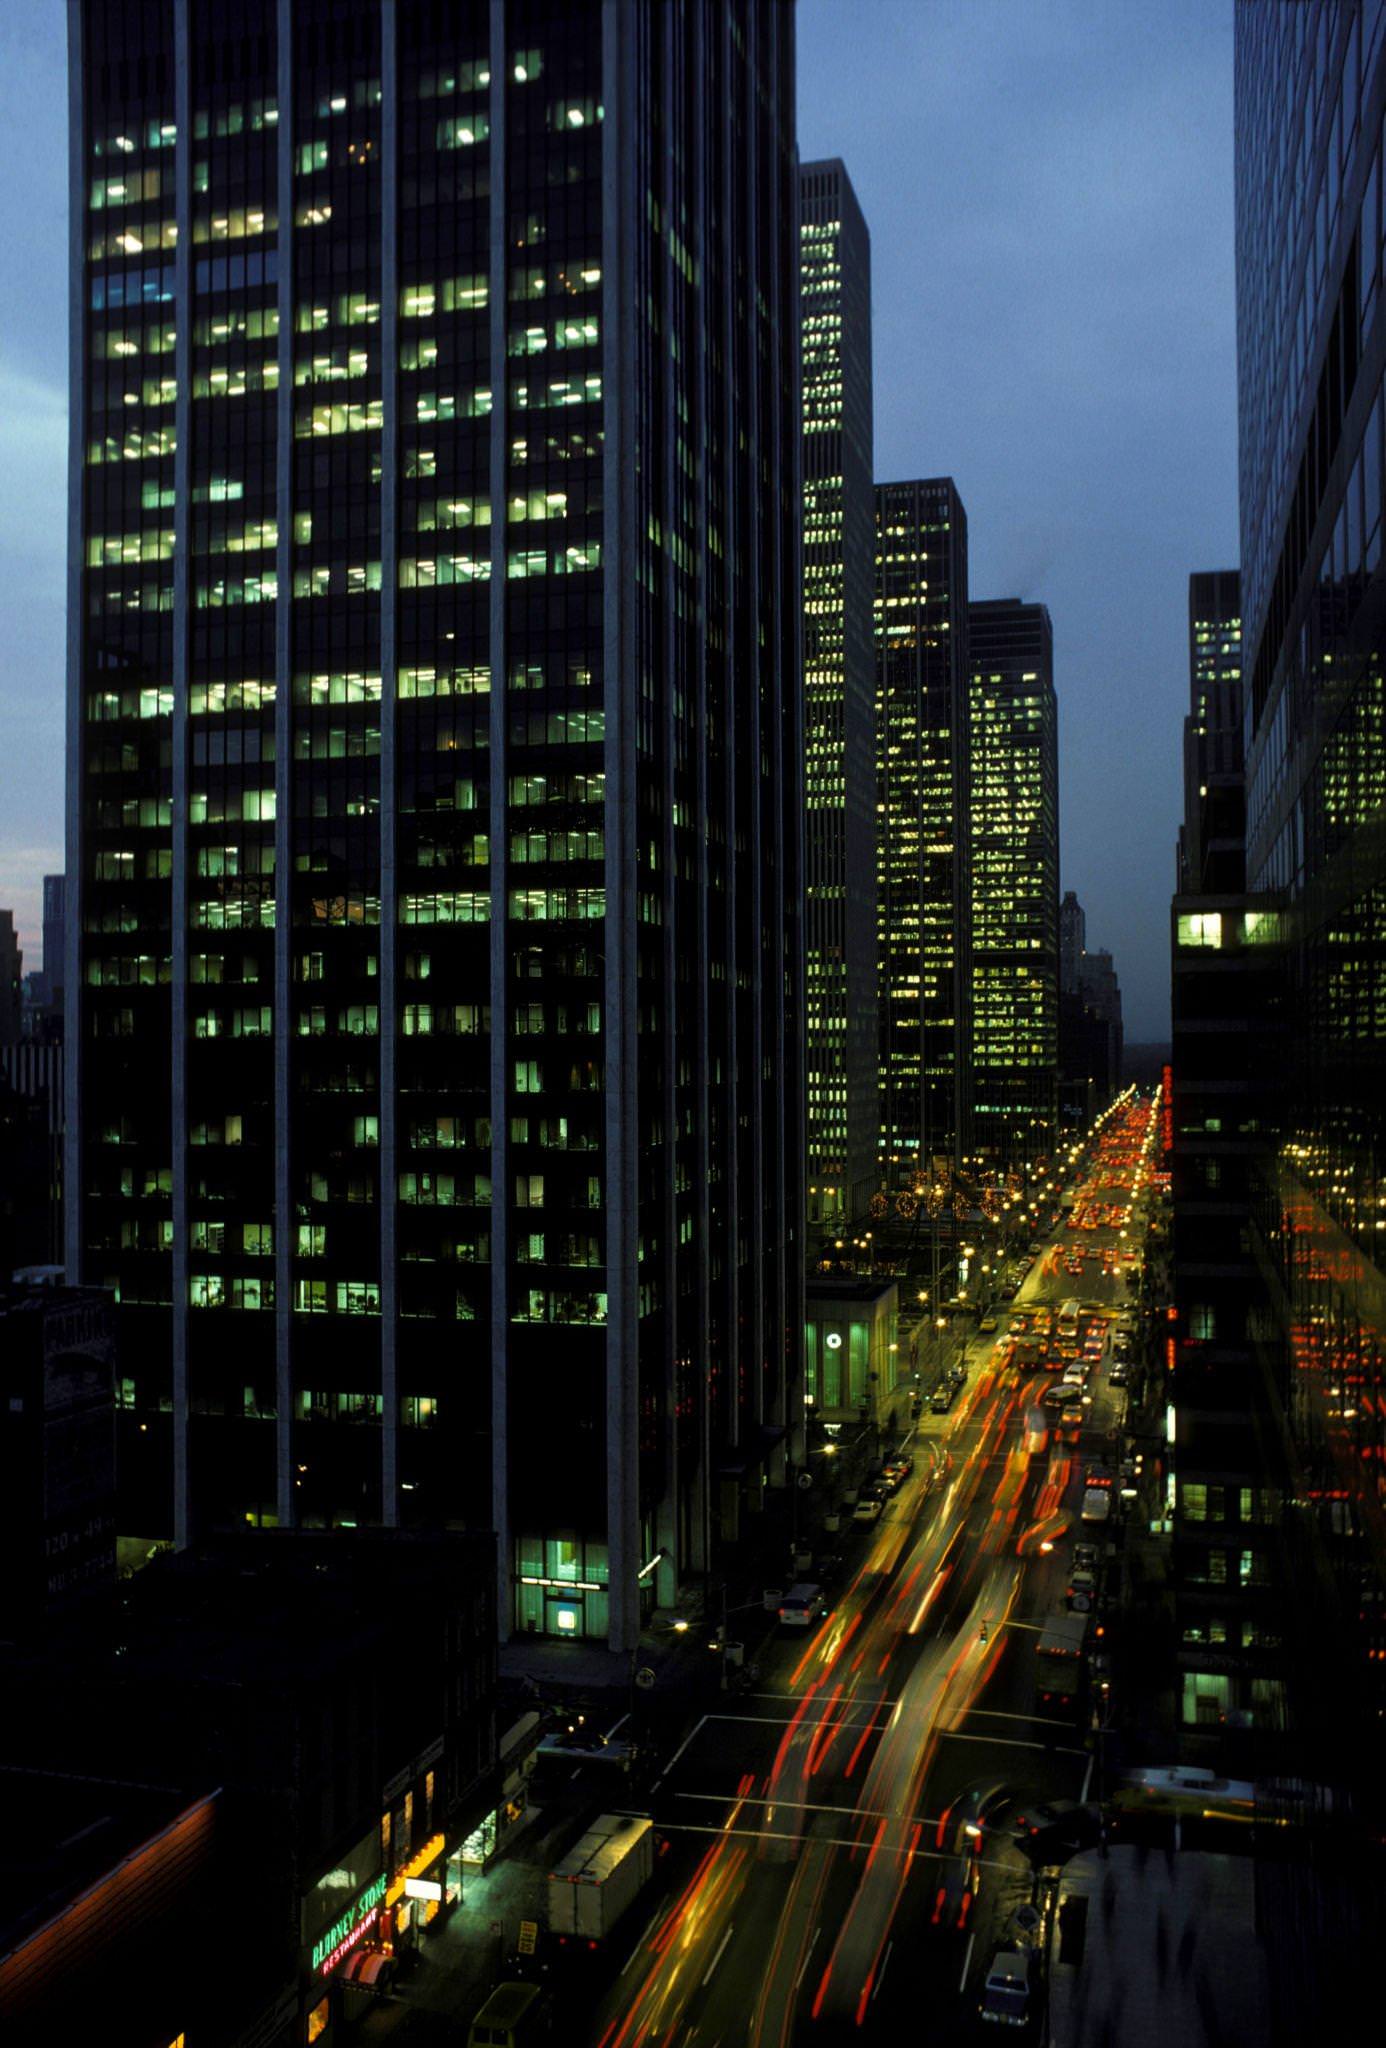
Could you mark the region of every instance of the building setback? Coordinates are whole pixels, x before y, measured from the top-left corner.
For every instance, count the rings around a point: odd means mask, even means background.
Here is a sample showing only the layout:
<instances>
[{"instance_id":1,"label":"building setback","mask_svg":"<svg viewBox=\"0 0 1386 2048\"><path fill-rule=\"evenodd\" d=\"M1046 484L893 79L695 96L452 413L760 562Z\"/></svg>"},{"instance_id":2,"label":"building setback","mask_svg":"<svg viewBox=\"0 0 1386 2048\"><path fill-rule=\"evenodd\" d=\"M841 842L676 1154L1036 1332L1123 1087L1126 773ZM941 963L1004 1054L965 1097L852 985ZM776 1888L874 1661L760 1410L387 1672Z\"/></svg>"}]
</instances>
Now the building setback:
<instances>
[{"instance_id":1,"label":"building setback","mask_svg":"<svg viewBox=\"0 0 1386 2048\"><path fill-rule=\"evenodd\" d=\"M1057 1125L1059 923L1058 758L1052 627L1046 606L1007 599L969 604L970 873L972 898L974 1138L978 1148L1005 1162L1050 1153Z\"/></svg>"},{"instance_id":2,"label":"building setback","mask_svg":"<svg viewBox=\"0 0 1386 2048\"><path fill-rule=\"evenodd\" d=\"M801 338L803 391L805 822L805 972L808 1208L811 1220L860 1211L876 1184L879 1116L876 939L875 663L873 637L874 520L869 235L844 165L834 160L803 165L800 170Z\"/></svg>"},{"instance_id":3,"label":"building setback","mask_svg":"<svg viewBox=\"0 0 1386 2048\"><path fill-rule=\"evenodd\" d=\"M951 478L876 485L876 607L878 794L878 917L881 1018L882 1175L890 1185L908 1186L937 1163L950 1166L971 1149L971 903L968 863L969 762L967 756L967 525L965 511Z\"/></svg>"},{"instance_id":4,"label":"building setback","mask_svg":"<svg viewBox=\"0 0 1386 2048\"><path fill-rule=\"evenodd\" d=\"M1287 1421L1282 1447L1293 1482L1284 1508L1288 1714L1301 1742L1296 1784L1282 1780L1283 1815L1312 1826L1312 1854L1274 1873L1261 1907L1286 2037L1307 2027L1327 2035L1352 2024L1351 1960L1372 1938L1386 1894L1381 1727L1386 1708L1386 1258L1380 1226L1386 1219L1386 853L1382 836L1386 577L1383 573L1383 410L1386 406L1386 297L1383 293L1382 130L1386 107L1386 16L1379 5L1237 8L1235 78L1241 607L1244 661L1247 888L1283 919L1283 1030L1270 1160L1253 1200L1253 1245L1265 1279L1265 1321L1256 1341Z\"/></svg>"},{"instance_id":5,"label":"building setback","mask_svg":"<svg viewBox=\"0 0 1386 2048\"><path fill-rule=\"evenodd\" d=\"M766 1470L778 1479L800 1370L802 1161L797 295L792 13L778 6L536 0L491 9L256 0L239 7L108 0L73 7L71 602L69 801L69 1274L118 1289L125 1329L120 1527L152 1538L248 1524L482 1526L499 1531L501 1629L633 1643L641 1610L712 1564Z\"/></svg>"}]
</instances>

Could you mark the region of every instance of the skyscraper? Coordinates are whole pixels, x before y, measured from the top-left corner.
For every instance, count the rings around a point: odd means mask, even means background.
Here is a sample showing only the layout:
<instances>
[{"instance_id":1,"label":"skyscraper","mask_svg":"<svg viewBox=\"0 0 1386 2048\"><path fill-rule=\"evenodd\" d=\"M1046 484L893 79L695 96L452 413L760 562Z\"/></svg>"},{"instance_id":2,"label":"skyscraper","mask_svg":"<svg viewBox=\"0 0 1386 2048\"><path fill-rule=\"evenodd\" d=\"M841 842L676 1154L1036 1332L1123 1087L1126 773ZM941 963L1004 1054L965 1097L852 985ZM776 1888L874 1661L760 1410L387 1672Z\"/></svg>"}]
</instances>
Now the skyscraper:
<instances>
[{"instance_id":1,"label":"skyscraper","mask_svg":"<svg viewBox=\"0 0 1386 2048\"><path fill-rule=\"evenodd\" d=\"M234 11L189 0L90 0L73 11L73 364L69 873L82 960L72 1006L70 1275L118 1288L124 1320L122 1528L180 1540L224 1524L452 1524L499 1530L502 1629L632 1644L640 1610L714 1563L764 1476L780 1477L802 1332L801 795L793 14L782 7L547 0L456 10L421 0L248 0Z\"/></svg>"},{"instance_id":2,"label":"skyscraper","mask_svg":"<svg viewBox=\"0 0 1386 2048\"><path fill-rule=\"evenodd\" d=\"M17 1044L20 1038L23 1007L23 954L19 944L12 911L4 908L0 913L0 1046Z\"/></svg>"},{"instance_id":3,"label":"skyscraper","mask_svg":"<svg viewBox=\"0 0 1386 2048\"><path fill-rule=\"evenodd\" d=\"M1184 725L1185 810L1178 851L1178 887L1181 892L1238 891L1245 887L1245 808L1243 762L1243 701L1241 659L1240 577L1235 569L1192 574L1189 580L1190 711Z\"/></svg>"},{"instance_id":4,"label":"skyscraper","mask_svg":"<svg viewBox=\"0 0 1386 2048\"><path fill-rule=\"evenodd\" d=\"M954 1162L971 1148L971 959L967 827L970 781L967 747L967 526L964 508L951 478L876 485L876 602L878 805L878 913L881 1032L882 1168L888 1183L907 1186L934 1161Z\"/></svg>"},{"instance_id":5,"label":"skyscraper","mask_svg":"<svg viewBox=\"0 0 1386 2048\"><path fill-rule=\"evenodd\" d=\"M61 1006L66 979L65 957L66 941L65 875L58 874L43 876L42 918L43 971L47 986L47 1001Z\"/></svg>"},{"instance_id":6,"label":"skyscraper","mask_svg":"<svg viewBox=\"0 0 1386 2048\"><path fill-rule=\"evenodd\" d=\"M1058 758L1052 627L1046 606L1008 599L970 603L968 610L969 662L970 841L974 1098L974 1136L977 1147L1005 1161L1050 1153L1057 1125L1059 922Z\"/></svg>"},{"instance_id":7,"label":"skyscraper","mask_svg":"<svg viewBox=\"0 0 1386 2048\"><path fill-rule=\"evenodd\" d=\"M873 640L874 521L869 234L844 166L833 160L803 165L800 172L801 336L803 388L805 807L805 981L809 1216L816 1219L859 1210L876 1185L879 1113L876 966L875 662Z\"/></svg>"},{"instance_id":8,"label":"skyscraper","mask_svg":"<svg viewBox=\"0 0 1386 2048\"><path fill-rule=\"evenodd\" d=\"M1380 1729L1386 1709L1386 1514L1386 1258L1379 1223L1386 1221L1386 950L1382 943L1386 874L1382 837L1386 579L1382 572L1386 301L1383 291L1382 126L1386 108L1386 15L1379 3L1236 9L1236 151L1239 452L1248 888L1278 907L1284 933L1284 1031L1277 1148L1254 1204L1255 1244L1267 1281L1261 1354L1283 1409L1292 1489L1285 1509L1289 1712L1301 1735L1300 1797L1288 1814L1314 1829L1316 1876L1287 1901L1274 1944L1286 2025L1333 2031L1350 2023L1349 1971L1385 1900Z\"/></svg>"},{"instance_id":9,"label":"skyscraper","mask_svg":"<svg viewBox=\"0 0 1386 2048\"><path fill-rule=\"evenodd\" d=\"M1070 890L1064 893L1059 909L1060 989L1062 994L1077 995L1079 983L1079 964L1086 949L1086 918L1084 909L1075 892Z\"/></svg>"},{"instance_id":10,"label":"skyscraper","mask_svg":"<svg viewBox=\"0 0 1386 2048\"><path fill-rule=\"evenodd\" d=\"M1166 1127L1172 1203L1169 1441L1174 1522L1171 1571L1177 1640L1177 1711L1185 1742L1234 1776L1249 1776L1283 1761L1285 1695L1278 1515L1286 1475L1256 1354L1258 1279L1250 1232L1256 1189L1271 1126L1270 1053L1277 1002L1276 916L1264 900L1246 895L1238 576L1228 570L1190 577L1190 711L1184 726L1184 804L1172 925L1171 1086ZM1226 1572L1222 1545L1238 1545L1238 1570Z\"/></svg>"}]
</instances>

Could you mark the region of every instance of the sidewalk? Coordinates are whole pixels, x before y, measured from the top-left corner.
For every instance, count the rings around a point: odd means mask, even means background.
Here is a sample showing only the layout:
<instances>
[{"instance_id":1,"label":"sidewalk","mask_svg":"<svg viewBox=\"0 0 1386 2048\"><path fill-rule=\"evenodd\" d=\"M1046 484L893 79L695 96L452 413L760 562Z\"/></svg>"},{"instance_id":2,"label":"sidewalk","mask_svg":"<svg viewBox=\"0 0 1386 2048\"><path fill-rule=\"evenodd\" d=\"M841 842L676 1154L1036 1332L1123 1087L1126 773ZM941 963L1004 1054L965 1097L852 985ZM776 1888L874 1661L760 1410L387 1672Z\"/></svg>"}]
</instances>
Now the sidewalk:
<instances>
[{"instance_id":1,"label":"sidewalk","mask_svg":"<svg viewBox=\"0 0 1386 2048\"><path fill-rule=\"evenodd\" d=\"M1254 1864L1249 1857L1122 1847L1074 1859L1066 1870L1060 1898L1079 1895L1089 1899L1084 1957L1079 1967L1053 1962L1049 2030L1056 2048L1179 2048L1231 2048L1269 2040L1271 2032L1268 1972L1254 1924Z\"/></svg>"}]
</instances>

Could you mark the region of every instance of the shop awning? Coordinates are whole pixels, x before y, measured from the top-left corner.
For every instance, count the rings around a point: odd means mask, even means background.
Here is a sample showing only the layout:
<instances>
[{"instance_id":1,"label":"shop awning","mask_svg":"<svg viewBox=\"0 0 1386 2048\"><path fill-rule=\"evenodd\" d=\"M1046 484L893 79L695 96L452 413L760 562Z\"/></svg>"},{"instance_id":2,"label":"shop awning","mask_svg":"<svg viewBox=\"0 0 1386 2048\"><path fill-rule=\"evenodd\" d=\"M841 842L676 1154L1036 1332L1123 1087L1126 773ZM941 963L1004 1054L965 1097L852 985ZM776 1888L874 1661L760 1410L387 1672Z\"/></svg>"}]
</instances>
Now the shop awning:
<instances>
[{"instance_id":1,"label":"shop awning","mask_svg":"<svg viewBox=\"0 0 1386 2048\"><path fill-rule=\"evenodd\" d=\"M387 1981L387 1973L393 1969L394 1956L380 1949L359 1949L348 1958L341 1972L342 1980L351 1981L366 1987L375 1987Z\"/></svg>"}]
</instances>

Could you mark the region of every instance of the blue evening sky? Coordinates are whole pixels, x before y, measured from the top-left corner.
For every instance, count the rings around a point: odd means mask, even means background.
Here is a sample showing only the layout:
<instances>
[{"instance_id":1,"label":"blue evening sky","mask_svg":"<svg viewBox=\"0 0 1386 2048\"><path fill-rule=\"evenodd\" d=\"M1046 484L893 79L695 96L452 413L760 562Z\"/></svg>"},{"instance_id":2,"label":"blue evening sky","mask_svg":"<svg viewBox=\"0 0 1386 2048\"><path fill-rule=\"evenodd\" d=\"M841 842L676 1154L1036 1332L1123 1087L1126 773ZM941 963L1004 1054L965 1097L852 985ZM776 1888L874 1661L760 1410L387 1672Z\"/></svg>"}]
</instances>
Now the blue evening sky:
<instances>
[{"instance_id":1,"label":"blue evening sky","mask_svg":"<svg viewBox=\"0 0 1386 2048\"><path fill-rule=\"evenodd\" d=\"M1167 916L1179 806L1180 721L1187 697L1186 575L1236 563L1230 0L902 0L800 0L800 144L803 157L841 155L857 189L873 238L877 476L953 474L968 511L973 595L1043 599L1053 614L1059 699L1063 879L1086 903L1090 944L1111 946L1125 991L1128 1038L1165 1036L1168 1016ZM0 6L0 243L8 253L0 316L0 905L15 907L29 966L39 965L39 877L62 868L66 332L65 9L54 0Z\"/></svg>"}]
</instances>

